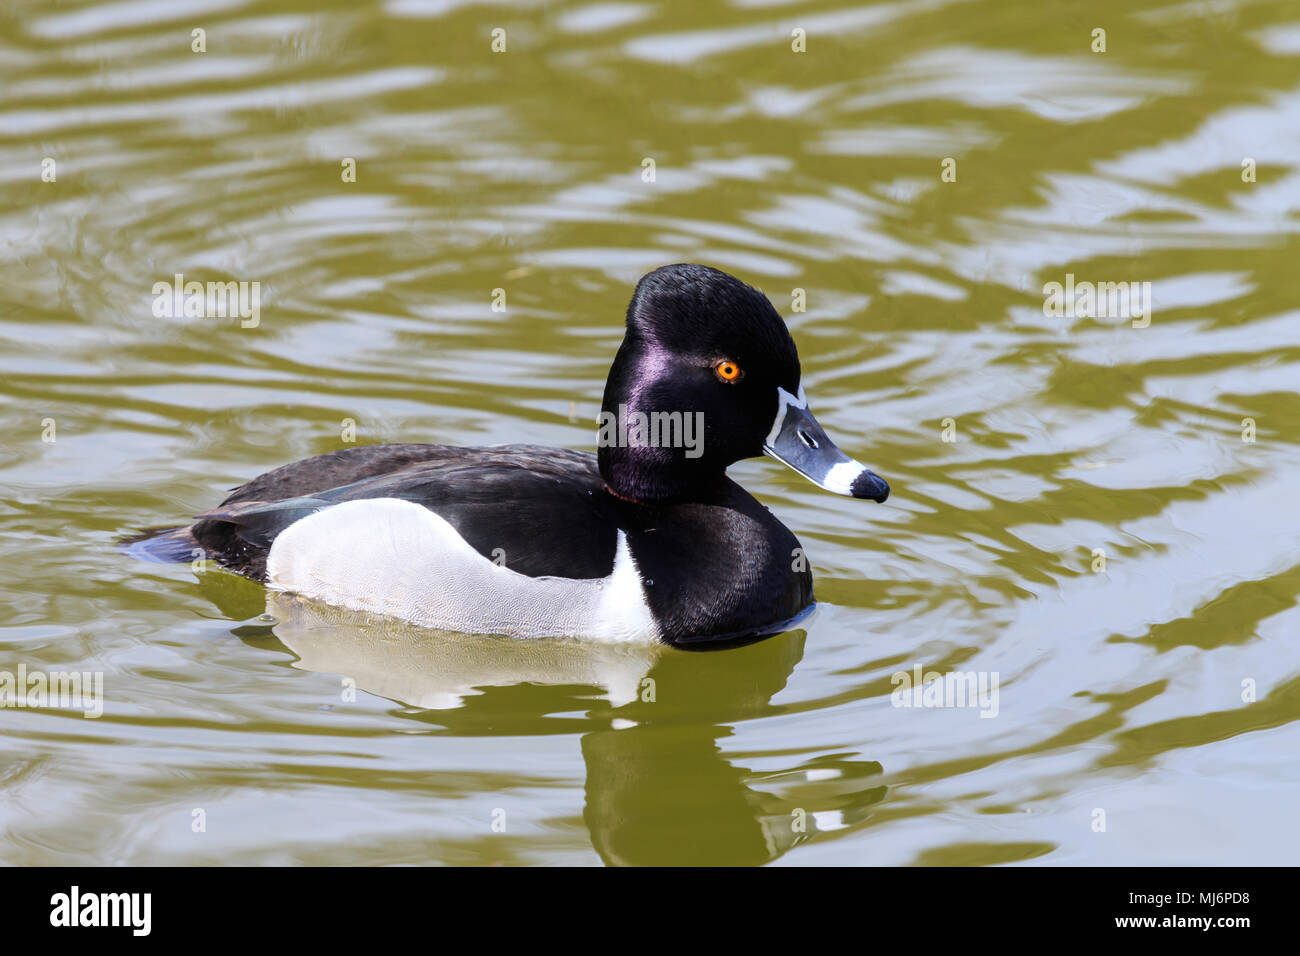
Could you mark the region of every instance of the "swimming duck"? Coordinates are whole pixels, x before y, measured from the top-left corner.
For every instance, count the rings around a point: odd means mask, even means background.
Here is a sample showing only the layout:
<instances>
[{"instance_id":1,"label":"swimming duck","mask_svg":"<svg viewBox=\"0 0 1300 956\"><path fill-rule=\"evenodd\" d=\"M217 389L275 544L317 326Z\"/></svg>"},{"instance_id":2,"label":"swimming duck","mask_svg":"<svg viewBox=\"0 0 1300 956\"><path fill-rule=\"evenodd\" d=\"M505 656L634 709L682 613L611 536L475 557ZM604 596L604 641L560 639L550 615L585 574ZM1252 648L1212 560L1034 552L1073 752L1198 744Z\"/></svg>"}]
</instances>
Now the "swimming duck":
<instances>
[{"instance_id":1,"label":"swimming duck","mask_svg":"<svg viewBox=\"0 0 1300 956\"><path fill-rule=\"evenodd\" d=\"M796 536L725 473L728 465L766 453L832 493L882 502L890 492L884 480L835 446L809 411L795 344L778 312L760 291L719 270L690 263L657 268L640 279L626 313L626 332L606 381L597 454L524 444L477 448L422 444L385 444L344 449L284 465L240 486L216 509L139 544L141 556L188 561L197 553L283 592L446 630L527 637L566 636L609 642L721 643L746 640L785 629L813 605L812 577Z\"/></svg>"}]
</instances>

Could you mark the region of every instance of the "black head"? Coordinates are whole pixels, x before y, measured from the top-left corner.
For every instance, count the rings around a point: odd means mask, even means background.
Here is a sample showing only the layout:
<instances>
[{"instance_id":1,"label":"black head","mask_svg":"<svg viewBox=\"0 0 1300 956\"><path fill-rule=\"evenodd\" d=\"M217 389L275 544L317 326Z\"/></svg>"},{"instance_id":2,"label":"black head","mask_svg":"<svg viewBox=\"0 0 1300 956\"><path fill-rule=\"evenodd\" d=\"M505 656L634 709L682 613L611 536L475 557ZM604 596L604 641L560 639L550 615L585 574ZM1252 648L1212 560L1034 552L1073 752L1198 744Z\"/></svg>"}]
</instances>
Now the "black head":
<instances>
[{"instance_id":1,"label":"black head","mask_svg":"<svg viewBox=\"0 0 1300 956\"><path fill-rule=\"evenodd\" d=\"M707 493L735 461L768 453L829 490L883 501L889 487L875 475L839 451L809 413L800 384L801 373L797 350L782 318L760 291L721 271L692 263L659 267L640 279L628 308L625 337L611 369L604 394L598 452L601 475L616 494L637 500L681 499Z\"/></svg>"}]
</instances>

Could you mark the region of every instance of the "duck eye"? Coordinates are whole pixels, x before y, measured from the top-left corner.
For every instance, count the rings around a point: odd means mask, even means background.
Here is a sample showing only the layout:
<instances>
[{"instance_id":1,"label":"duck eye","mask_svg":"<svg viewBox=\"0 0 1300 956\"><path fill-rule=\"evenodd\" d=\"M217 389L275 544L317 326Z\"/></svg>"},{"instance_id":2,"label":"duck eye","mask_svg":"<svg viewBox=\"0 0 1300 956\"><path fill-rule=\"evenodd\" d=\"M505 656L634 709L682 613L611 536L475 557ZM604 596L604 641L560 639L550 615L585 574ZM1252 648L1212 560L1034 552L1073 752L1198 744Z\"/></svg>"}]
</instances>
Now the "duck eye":
<instances>
[{"instance_id":1,"label":"duck eye","mask_svg":"<svg viewBox=\"0 0 1300 956\"><path fill-rule=\"evenodd\" d=\"M715 373L720 380L729 383L733 383L737 381L742 377L743 373L740 367L736 362L728 360L723 360L716 363L714 367Z\"/></svg>"}]
</instances>

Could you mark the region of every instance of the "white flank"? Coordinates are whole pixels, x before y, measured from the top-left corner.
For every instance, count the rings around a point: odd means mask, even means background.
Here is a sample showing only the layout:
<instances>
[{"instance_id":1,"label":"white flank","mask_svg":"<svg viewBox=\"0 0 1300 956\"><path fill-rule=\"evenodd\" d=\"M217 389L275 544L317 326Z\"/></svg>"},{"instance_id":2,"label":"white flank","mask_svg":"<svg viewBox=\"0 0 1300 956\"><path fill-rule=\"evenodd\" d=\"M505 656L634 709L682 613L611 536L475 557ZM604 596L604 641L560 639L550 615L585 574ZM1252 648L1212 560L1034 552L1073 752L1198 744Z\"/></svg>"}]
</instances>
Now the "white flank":
<instances>
[{"instance_id":1,"label":"white flank","mask_svg":"<svg viewBox=\"0 0 1300 956\"><path fill-rule=\"evenodd\" d=\"M272 587L351 609L393 616L422 626L472 633L497 633L520 637L573 637L602 642L655 642L659 631L645 598L642 582L624 535L620 530L612 574L602 579L530 577L493 562L476 552L445 519L414 502L385 498L344 502L315 513L291 525L276 538L267 559L267 581ZM507 566L510 541L502 541Z\"/></svg>"}]
</instances>

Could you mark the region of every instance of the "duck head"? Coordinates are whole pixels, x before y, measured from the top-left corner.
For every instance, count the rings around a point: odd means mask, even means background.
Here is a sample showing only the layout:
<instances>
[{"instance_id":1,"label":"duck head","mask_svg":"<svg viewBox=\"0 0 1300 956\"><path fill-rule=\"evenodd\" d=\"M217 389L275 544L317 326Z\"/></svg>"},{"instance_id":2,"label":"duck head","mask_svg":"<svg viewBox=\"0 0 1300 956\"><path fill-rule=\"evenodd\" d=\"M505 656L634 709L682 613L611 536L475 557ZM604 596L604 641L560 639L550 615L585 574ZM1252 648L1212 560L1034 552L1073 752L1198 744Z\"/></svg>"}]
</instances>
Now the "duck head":
<instances>
[{"instance_id":1,"label":"duck head","mask_svg":"<svg viewBox=\"0 0 1300 956\"><path fill-rule=\"evenodd\" d=\"M692 263L659 267L640 279L628 308L625 335L607 380L601 412L598 457L601 475L612 491L624 498L647 501L689 498L715 487L731 463L767 453L826 490L846 496L884 501L890 492L887 482L835 446L809 410L796 348L783 320L762 292L719 270Z\"/></svg>"}]
</instances>

